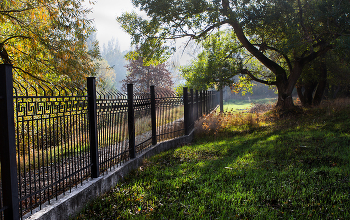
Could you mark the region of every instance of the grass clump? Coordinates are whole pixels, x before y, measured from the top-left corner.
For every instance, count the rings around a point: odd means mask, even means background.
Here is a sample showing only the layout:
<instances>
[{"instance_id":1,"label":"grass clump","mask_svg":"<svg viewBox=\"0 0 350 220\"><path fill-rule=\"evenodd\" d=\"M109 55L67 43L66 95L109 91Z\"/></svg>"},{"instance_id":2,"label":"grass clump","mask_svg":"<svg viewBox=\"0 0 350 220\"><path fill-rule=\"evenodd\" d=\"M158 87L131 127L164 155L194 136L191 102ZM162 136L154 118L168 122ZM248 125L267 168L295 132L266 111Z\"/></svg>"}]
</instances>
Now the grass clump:
<instances>
[{"instance_id":1,"label":"grass clump","mask_svg":"<svg viewBox=\"0 0 350 220\"><path fill-rule=\"evenodd\" d=\"M328 106L306 109L298 116L275 119L265 123L262 119L271 119L271 115L251 116L257 125L253 129L236 119L227 119L228 114L217 116L214 120L229 121L215 124L224 128L214 128L209 133L203 128L203 134L199 132L193 144L183 146L177 149L164 152L145 161L141 167L131 173L112 190L89 204L75 219L348 219L350 215L350 200L349 196L350 186L349 176L350 172L350 124L348 108L335 108L331 111ZM213 120L210 115L205 120ZM235 117L251 117L249 116L231 116Z\"/></svg>"}]
</instances>

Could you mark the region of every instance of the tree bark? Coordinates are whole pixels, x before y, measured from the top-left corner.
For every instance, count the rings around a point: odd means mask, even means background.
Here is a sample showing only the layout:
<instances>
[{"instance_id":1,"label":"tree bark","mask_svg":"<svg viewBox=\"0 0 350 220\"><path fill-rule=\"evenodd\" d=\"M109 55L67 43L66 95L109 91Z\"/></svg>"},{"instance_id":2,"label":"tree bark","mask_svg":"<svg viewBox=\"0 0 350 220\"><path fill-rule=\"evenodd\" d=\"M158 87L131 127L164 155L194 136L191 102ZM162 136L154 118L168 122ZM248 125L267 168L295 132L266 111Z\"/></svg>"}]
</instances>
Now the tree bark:
<instances>
[{"instance_id":1,"label":"tree bark","mask_svg":"<svg viewBox=\"0 0 350 220\"><path fill-rule=\"evenodd\" d=\"M297 86L297 93L300 101L302 105L303 106L307 105L306 104L306 101L302 90L303 88L303 86Z\"/></svg>"},{"instance_id":2,"label":"tree bark","mask_svg":"<svg viewBox=\"0 0 350 220\"><path fill-rule=\"evenodd\" d=\"M311 106L313 102L313 94L317 85L317 83L313 82L309 82L305 84L305 90L304 94L305 102L306 105Z\"/></svg>"},{"instance_id":3,"label":"tree bark","mask_svg":"<svg viewBox=\"0 0 350 220\"><path fill-rule=\"evenodd\" d=\"M333 97L331 98L335 99L337 97L337 93L340 91L341 87L341 86L338 85L336 88L336 89L333 94Z\"/></svg>"},{"instance_id":4,"label":"tree bark","mask_svg":"<svg viewBox=\"0 0 350 220\"><path fill-rule=\"evenodd\" d=\"M314 97L313 104L314 106L318 106L321 102L324 95L324 92L326 88L327 84L327 67L325 62L322 62L321 65L320 74L320 78Z\"/></svg>"}]
</instances>

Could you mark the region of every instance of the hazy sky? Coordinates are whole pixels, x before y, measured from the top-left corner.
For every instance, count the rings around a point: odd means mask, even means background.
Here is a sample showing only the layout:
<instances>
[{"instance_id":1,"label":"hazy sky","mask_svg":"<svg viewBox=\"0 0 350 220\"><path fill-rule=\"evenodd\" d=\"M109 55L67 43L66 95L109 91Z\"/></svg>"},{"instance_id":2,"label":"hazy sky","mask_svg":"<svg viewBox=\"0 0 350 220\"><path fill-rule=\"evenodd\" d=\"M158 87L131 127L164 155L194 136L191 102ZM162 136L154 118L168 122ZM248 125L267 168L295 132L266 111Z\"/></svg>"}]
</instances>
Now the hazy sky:
<instances>
[{"instance_id":1,"label":"hazy sky","mask_svg":"<svg viewBox=\"0 0 350 220\"><path fill-rule=\"evenodd\" d=\"M91 5L85 2L88 8L92 8L92 12L88 16L89 18L94 19L95 26L97 30L97 38L100 43L100 49L103 49L103 44L107 44L107 42L113 38L118 39L121 51L128 50L130 49L130 37L120 26L116 20L118 16L122 15L123 12L130 12L135 11L141 15L146 16L146 14L133 7L131 0L95 0L95 4ZM189 62L189 60L197 53L192 53L191 50L186 49L186 52L182 51L187 41L185 40L178 40L176 45L177 47L177 52L172 60L176 60L180 65L183 65Z\"/></svg>"},{"instance_id":2,"label":"hazy sky","mask_svg":"<svg viewBox=\"0 0 350 220\"><path fill-rule=\"evenodd\" d=\"M88 17L93 19L97 30L97 38L100 43L100 48L102 48L103 44L107 44L108 41L114 37L118 39L120 46L121 51L128 50L130 47L130 36L124 32L116 20L116 17L122 15L122 13L127 11L129 12L136 11L132 4L130 0L95 0L95 5L88 5L89 8L92 8L92 13Z\"/></svg>"}]
</instances>

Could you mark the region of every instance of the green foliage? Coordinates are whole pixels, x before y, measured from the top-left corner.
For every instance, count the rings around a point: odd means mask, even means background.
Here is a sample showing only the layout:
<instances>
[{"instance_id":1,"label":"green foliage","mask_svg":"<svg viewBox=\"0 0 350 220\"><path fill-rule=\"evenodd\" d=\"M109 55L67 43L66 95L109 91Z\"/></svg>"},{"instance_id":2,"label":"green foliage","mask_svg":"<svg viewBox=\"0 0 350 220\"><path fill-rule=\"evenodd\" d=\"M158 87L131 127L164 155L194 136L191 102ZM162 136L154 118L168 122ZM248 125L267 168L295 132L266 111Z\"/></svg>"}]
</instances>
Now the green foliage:
<instances>
[{"instance_id":1,"label":"green foliage","mask_svg":"<svg viewBox=\"0 0 350 220\"><path fill-rule=\"evenodd\" d=\"M184 96L183 95L183 88L187 86L184 84L180 84L174 88L175 93L180 97Z\"/></svg>"},{"instance_id":2,"label":"green foliage","mask_svg":"<svg viewBox=\"0 0 350 220\"><path fill-rule=\"evenodd\" d=\"M212 35L203 41L201 43L203 50L192 63L191 65L180 68L182 75L187 82L187 85L191 88L199 90L206 90L210 88L215 88L219 90L226 86L231 86L234 82L233 77L241 72L242 65L240 55L239 43L237 41L233 32L231 31L223 31Z\"/></svg>"},{"instance_id":3,"label":"green foliage","mask_svg":"<svg viewBox=\"0 0 350 220\"><path fill-rule=\"evenodd\" d=\"M91 25L91 21L85 17L91 11L83 7L80 0L47 0L43 1L39 0L5 0L0 2L0 62L3 63L13 64L13 68L25 77L30 76L52 82L63 82L68 83L73 81L82 84L86 82L85 77L94 74L97 67L93 61L99 54L97 43L94 43L92 48L88 51L86 44L87 39L94 29Z\"/></svg>"},{"instance_id":4,"label":"green foliage","mask_svg":"<svg viewBox=\"0 0 350 220\"><path fill-rule=\"evenodd\" d=\"M246 54L251 55L242 57L245 65L242 73L254 80L264 84L277 86L279 98L279 106L283 108L293 108L291 94L303 70L304 66L333 49L339 44L339 39L349 39L350 21L349 17L350 1L336 0L332 1L326 0L267 0L239 1L233 0L211 1L202 0L180 1L166 1L134 0L133 4L146 13L148 17L144 19L135 14L125 13L117 19L132 37L134 45L140 45L141 51L137 56L142 56L149 60L159 60L166 53L170 52L167 40L188 37L201 41L207 36L217 32L220 27L227 25L233 29ZM251 69L251 60L254 56L254 63L259 63L260 67L256 65ZM194 72L192 69L186 72Z\"/></svg>"},{"instance_id":5,"label":"green foliage","mask_svg":"<svg viewBox=\"0 0 350 220\"><path fill-rule=\"evenodd\" d=\"M121 16L116 19L121 25L124 30L132 36L132 44L136 45L142 42L140 50L128 52L126 56L127 60L136 60L142 57L145 66L153 65L157 65L165 62L169 58L174 49L175 48L165 45L165 39L164 41L165 33L158 33L160 24L156 18L150 20L146 20L139 16L134 12L130 13L126 12Z\"/></svg>"}]
</instances>

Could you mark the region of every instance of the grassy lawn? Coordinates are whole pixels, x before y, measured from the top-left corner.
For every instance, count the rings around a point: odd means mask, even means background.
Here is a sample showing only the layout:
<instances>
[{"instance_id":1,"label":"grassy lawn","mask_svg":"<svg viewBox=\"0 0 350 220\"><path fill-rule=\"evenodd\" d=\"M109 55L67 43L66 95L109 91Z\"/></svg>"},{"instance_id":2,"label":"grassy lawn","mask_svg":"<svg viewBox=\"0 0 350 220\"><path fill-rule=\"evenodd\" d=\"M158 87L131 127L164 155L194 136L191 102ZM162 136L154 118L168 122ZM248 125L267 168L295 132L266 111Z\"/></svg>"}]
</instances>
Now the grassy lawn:
<instances>
[{"instance_id":1,"label":"grassy lawn","mask_svg":"<svg viewBox=\"0 0 350 220\"><path fill-rule=\"evenodd\" d=\"M348 107L336 109L336 105L328 104L321 108L304 110L300 115L284 119L271 119L271 114L267 116L257 115L251 117L246 126L237 125L235 120L222 118L223 116L213 116L207 120L222 122L226 119L226 124L218 123L215 131L201 128L193 144L159 154L145 161L144 165L131 173L111 191L89 204L75 219L266 219L350 219L350 184L349 180L350 168L350 111ZM264 121L265 126L259 125Z\"/></svg>"},{"instance_id":2,"label":"grassy lawn","mask_svg":"<svg viewBox=\"0 0 350 220\"><path fill-rule=\"evenodd\" d=\"M263 99L253 99L247 100L232 100L224 101L224 112L242 112L250 108L251 108L254 103L259 104L276 103L276 98L265 98ZM219 110L221 109L217 109L217 112L221 111Z\"/></svg>"}]
</instances>

